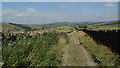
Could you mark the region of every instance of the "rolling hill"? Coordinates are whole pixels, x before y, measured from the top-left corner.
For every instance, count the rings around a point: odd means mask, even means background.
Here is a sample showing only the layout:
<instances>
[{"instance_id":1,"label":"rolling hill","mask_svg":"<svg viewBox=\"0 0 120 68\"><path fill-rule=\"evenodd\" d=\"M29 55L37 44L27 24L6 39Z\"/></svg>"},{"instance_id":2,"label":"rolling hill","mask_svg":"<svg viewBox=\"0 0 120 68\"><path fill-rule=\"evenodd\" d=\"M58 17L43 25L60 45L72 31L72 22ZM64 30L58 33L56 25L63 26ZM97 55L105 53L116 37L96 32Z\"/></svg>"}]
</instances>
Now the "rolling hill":
<instances>
[{"instance_id":1,"label":"rolling hill","mask_svg":"<svg viewBox=\"0 0 120 68\"><path fill-rule=\"evenodd\" d=\"M101 29L99 30L103 29L102 30L106 29L104 30L108 29L106 30L116 29L120 29L119 27L120 25L120 21L118 20L114 20L116 21L110 21L100 22L88 25L89 28L92 29L96 29L94 30L99 29L97 30Z\"/></svg>"},{"instance_id":2,"label":"rolling hill","mask_svg":"<svg viewBox=\"0 0 120 68\"><path fill-rule=\"evenodd\" d=\"M9 30L17 32L20 31L24 31L31 30L31 27L30 27L23 25L19 24L7 23L3 22L1 23L2 25L2 30L3 32L8 29L11 29Z\"/></svg>"}]
</instances>

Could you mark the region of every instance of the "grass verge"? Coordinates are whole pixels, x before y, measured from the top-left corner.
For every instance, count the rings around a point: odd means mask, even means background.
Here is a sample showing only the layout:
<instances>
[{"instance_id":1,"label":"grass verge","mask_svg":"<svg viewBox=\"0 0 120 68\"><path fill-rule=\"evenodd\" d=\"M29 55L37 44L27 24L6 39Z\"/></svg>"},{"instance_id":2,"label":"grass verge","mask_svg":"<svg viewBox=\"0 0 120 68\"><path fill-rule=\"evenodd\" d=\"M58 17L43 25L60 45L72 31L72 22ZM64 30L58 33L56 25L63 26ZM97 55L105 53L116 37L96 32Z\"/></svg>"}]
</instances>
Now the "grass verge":
<instances>
[{"instance_id":1,"label":"grass verge","mask_svg":"<svg viewBox=\"0 0 120 68\"><path fill-rule=\"evenodd\" d=\"M101 66L116 66L114 67L119 66L120 63L118 57L120 56L118 55L113 53L110 49L103 45L99 44L96 43L90 36L85 33L81 31L80 34L81 32L80 39L80 40L85 48L86 48L93 57L95 61L96 62Z\"/></svg>"}]
</instances>

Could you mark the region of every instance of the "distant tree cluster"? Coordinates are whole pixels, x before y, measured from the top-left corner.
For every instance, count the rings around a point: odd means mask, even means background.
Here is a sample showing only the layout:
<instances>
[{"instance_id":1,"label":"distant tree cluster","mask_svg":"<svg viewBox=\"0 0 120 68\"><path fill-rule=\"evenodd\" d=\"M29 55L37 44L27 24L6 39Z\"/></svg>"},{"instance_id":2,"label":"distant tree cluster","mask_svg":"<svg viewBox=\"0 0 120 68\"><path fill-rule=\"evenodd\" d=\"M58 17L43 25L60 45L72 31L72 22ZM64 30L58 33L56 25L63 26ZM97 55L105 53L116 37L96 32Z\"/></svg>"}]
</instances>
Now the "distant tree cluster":
<instances>
[{"instance_id":1,"label":"distant tree cluster","mask_svg":"<svg viewBox=\"0 0 120 68\"><path fill-rule=\"evenodd\" d=\"M81 28L87 28L87 26L85 25L81 25L77 27Z\"/></svg>"}]
</instances>

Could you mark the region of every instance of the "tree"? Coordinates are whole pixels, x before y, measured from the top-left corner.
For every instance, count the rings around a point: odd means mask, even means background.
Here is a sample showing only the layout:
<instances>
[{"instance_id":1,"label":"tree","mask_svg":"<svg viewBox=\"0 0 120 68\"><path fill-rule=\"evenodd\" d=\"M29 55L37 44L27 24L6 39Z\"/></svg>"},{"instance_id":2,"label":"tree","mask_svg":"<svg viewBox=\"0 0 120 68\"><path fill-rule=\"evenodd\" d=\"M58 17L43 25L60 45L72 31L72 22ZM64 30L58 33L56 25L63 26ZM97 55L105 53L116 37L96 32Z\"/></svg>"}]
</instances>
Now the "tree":
<instances>
[{"instance_id":1,"label":"tree","mask_svg":"<svg viewBox=\"0 0 120 68\"><path fill-rule=\"evenodd\" d=\"M77 26L80 28L85 28L86 30L87 26L86 25Z\"/></svg>"}]
</instances>

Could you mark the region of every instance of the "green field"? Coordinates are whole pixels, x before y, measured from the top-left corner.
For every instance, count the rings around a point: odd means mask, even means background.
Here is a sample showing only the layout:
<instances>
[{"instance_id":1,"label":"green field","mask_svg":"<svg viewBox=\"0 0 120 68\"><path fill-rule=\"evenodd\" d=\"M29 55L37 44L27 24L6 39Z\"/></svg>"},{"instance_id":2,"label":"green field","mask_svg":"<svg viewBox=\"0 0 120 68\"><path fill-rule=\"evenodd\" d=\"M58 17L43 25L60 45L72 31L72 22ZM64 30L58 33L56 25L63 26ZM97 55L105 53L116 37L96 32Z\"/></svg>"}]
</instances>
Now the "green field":
<instances>
[{"instance_id":1,"label":"green field","mask_svg":"<svg viewBox=\"0 0 120 68\"><path fill-rule=\"evenodd\" d=\"M88 29L97 30L116 30L120 29L119 25L120 27L120 24L114 24L112 25L98 25L100 26L96 25L97 26L93 25L88 25Z\"/></svg>"}]
</instances>

